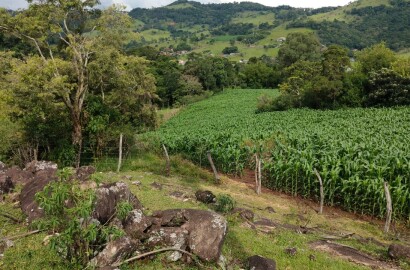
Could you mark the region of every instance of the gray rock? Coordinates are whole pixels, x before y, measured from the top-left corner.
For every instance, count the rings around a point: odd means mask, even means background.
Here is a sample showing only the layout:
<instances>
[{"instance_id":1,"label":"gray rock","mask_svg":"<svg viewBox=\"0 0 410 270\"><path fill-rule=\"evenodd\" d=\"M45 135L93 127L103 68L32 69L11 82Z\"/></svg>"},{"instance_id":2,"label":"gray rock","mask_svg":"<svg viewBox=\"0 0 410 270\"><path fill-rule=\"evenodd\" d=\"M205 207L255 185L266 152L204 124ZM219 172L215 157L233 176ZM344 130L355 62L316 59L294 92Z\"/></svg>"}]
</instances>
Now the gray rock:
<instances>
[{"instance_id":1,"label":"gray rock","mask_svg":"<svg viewBox=\"0 0 410 270\"><path fill-rule=\"evenodd\" d=\"M227 223L224 217L211 211L188 209L174 209L170 210L160 211L153 214L153 220L152 231L158 231L164 227L175 227L188 231L188 237L187 241L189 250L203 260L210 262L215 262L220 258L223 242L224 242L227 230Z\"/></svg>"},{"instance_id":2,"label":"gray rock","mask_svg":"<svg viewBox=\"0 0 410 270\"><path fill-rule=\"evenodd\" d=\"M137 186L141 186L142 185L141 181L135 180L137 181L133 181L132 184Z\"/></svg>"},{"instance_id":3,"label":"gray rock","mask_svg":"<svg viewBox=\"0 0 410 270\"><path fill-rule=\"evenodd\" d=\"M31 181L34 177L34 173L20 169L18 166L14 166L10 168L9 168L6 170L4 172L5 175L11 178L12 182L16 185L19 184L23 184L23 185Z\"/></svg>"},{"instance_id":4,"label":"gray rock","mask_svg":"<svg viewBox=\"0 0 410 270\"><path fill-rule=\"evenodd\" d=\"M43 170L35 170L32 180L31 180L23 186L22 190L19 197L20 201L20 205L22 210L24 214L26 214L30 223L34 220L40 218L44 216L44 211L40 208L35 200L35 194L43 190L46 185L53 181L57 181L56 170L54 166L49 168L45 167L36 167L34 164L32 168L46 168Z\"/></svg>"},{"instance_id":5,"label":"gray rock","mask_svg":"<svg viewBox=\"0 0 410 270\"><path fill-rule=\"evenodd\" d=\"M164 227L150 231L149 236L147 242L150 247L160 246L165 247L171 247L179 249L184 250L188 247L189 232L185 229L180 227ZM181 258L183 254L177 251L173 251L168 257L170 261L177 261Z\"/></svg>"},{"instance_id":6,"label":"gray rock","mask_svg":"<svg viewBox=\"0 0 410 270\"><path fill-rule=\"evenodd\" d=\"M125 201L129 202L132 205L133 209L142 209L142 205L135 195L132 194L128 186L123 182L118 182L110 184L104 185L96 189L96 201L94 207L93 213L93 217L100 221L103 225L115 216L117 204L120 202Z\"/></svg>"},{"instance_id":7,"label":"gray rock","mask_svg":"<svg viewBox=\"0 0 410 270\"><path fill-rule=\"evenodd\" d=\"M12 247L14 247L14 242L12 241L7 239L7 240L0 242L0 253L1 255L8 249Z\"/></svg>"},{"instance_id":8,"label":"gray rock","mask_svg":"<svg viewBox=\"0 0 410 270\"><path fill-rule=\"evenodd\" d=\"M57 171L58 166L57 165L56 163L49 161L35 161L35 160L26 164L25 169L25 170L34 174L40 171Z\"/></svg>"},{"instance_id":9,"label":"gray rock","mask_svg":"<svg viewBox=\"0 0 410 270\"><path fill-rule=\"evenodd\" d=\"M162 184L155 182L154 181L151 185L152 188L158 190L162 190L163 188Z\"/></svg>"},{"instance_id":10,"label":"gray rock","mask_svg":"<svg viewBox=\"0 0 410 270\"><path fill-rule=\"evenodd\" d=\"M134 240L129 237L122 237L118 239L110 242L109 242L105 248L95 257L91 260L90 265L94 267L101 267L110 266L117 263L121 262L126 259L130 257L137 249L139 245L138 241Z\"/></svg>"},{"instance_id":11,"label":"gray rock","mask_svg":"<svg viewBox=\"0 0 410 270\"><path fill-rule=\"evenodd\" d=\"M253 270L276 270L276 262L273 260L259 256L260 255L256 255L249 257L247 261L248 261L248 268L246 269Z\"/></svg>"},{"instance_id":12,"label":"gray rock","mask_svg":"<svg viewBox=\"0 0 410 270\"><path fill-rule=\"evenodd\" d=\"M285 249L285 253L290 254L288 255L295 256L297 253L297 249L294 247L290 247Z\"/></svg>"},{"instance_id":13,"label":"gray rock","mask_svg":"<svg viewBox=\"0 0 410 270\"><path fill-rule=\"evenodd\" d=\"M238 213L240 217L246 220L253 221L254 217L254 213L251 210L243 208L234 208L233 211L233 213Z\"/></svg>"},{"instance_id":14,"label":"gray rock","mask_svg":"<svg viewBox=\"0 0 410 270\"><path fill-rule=\"evenodd\" d=\"M198 190L195 194L195 196L197 200L206 204L214 203L216 202L216 198L214 194L210 191L206 190L205 191L201 190Z\"/></svg>"},{"instance_id":15,"label":"gray rock","mask_svg":"<svg viewBox=\"0 0 410 270\"><path fill-rule=\"evenodd\" d=\"M125 232L132 237L138 239L145 238L146 236L147 229L152 225L152 218L145 216L141 209L133 209L129 214L123 223Z\"/></svg>"},{"instance_id":16,"label":"gray rock","mask_svg":"<svg viewBox=\"0 0 410 270\"><path fill-rule=\"evenodd\" d=\"M395 259L405 258L406 259L410 259L410 247L398 244L391 244L388 249L388 254L390 258Z\"/></svg>"},{"instance_id":17,"label":"gray rock","mask_svg":"<svg viewBox=\"0 0 410 270\"><path fill-rule=\"evenodd\" d=\"M270 213L276 213L276 212L273 207L268 206L267 208L266 206L266 211L268 211Z\"/></svg>"},{"instance_id":18,"label":"gray rock","mask_svg":"<svg viewBox=\"0 0 410 270\"><path fill-rule=\"evenodd\" d=\"M96 171L95 167L91 166L82 166L78 168L75 173L75 178L80 181L82 182L90 180L92 173L93 175Z\"/></svg>"}]
</instances>

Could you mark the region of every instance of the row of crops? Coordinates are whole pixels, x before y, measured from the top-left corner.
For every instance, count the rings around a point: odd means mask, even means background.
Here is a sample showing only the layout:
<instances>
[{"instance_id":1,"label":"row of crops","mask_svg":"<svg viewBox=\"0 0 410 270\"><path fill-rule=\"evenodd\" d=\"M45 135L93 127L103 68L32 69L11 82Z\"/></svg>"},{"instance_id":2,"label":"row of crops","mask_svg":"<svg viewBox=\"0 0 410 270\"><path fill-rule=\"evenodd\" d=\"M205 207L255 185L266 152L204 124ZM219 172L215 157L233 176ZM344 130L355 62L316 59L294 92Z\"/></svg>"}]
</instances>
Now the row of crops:
<instances>
[{"instance_id":1,"label":"row of crops","mask_svg":"<svg viewBox=\"0 0 410 270\"><path fill-rule=\"evenodd\" d=\"M264 93L275 95L273 90L229 90L210 99L191 105L169 121L155 133L168 148L171 153L180 153L202 166L208 166L206 154L209 149L218 169L224 172L240 174L246 167L253 168L253 156L255 152L263 157L263 184L267 187L294 195L318 199L319 187L313 168L319 171L324 181L325 203L332 205L338 205L350 211L381 217L385 215L385 197L382 182L388 181L393 202L393 215L395 219L409 219L410 211L410 107L382 109L349 109L333 111L319 111L304 109L257 114L254 113L258 96Z\"/></svg>"}]
</instances>

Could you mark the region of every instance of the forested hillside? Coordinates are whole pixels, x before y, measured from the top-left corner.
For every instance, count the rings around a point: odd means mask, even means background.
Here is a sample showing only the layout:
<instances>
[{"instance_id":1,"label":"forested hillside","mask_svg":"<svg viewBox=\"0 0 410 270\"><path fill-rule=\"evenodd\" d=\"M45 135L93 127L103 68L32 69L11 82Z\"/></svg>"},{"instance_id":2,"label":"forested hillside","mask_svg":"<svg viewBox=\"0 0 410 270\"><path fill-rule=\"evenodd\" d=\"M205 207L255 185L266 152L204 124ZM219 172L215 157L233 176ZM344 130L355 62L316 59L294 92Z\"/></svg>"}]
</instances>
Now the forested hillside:
<instances>
[{"instance_id":1,"label":"forested hillside","mask_svg":"<svg viewBox=\"0 0 410 270\"><path fill-rule=\"evenodd\" d=\"M410 33L404 29L410 28L410 3L405 0L380 1L360 0L343 7L327 7L316 9L293 8L288 6L268 7L250 2L219 4L202 4L192 1L180 0L162 8L144 9L138 8L131 11L129 15L138 20L135 30L141 33L142 39L139 44L155 44L159 48L176 48L179 43L189 44L188 51L207 52L214 54L234 54L230 56L233 60L248 59L255 56L259 58L262 54L275 55L283 37L292 32L299 31L313 31L317 33L322 44L327 45L335 44L345 46L350 49L361 49L385 41L388 47L396 51L404 51L409 47ZM224 48L234 46L239 49L223 51Z\"/></svg>"}]
</instances>

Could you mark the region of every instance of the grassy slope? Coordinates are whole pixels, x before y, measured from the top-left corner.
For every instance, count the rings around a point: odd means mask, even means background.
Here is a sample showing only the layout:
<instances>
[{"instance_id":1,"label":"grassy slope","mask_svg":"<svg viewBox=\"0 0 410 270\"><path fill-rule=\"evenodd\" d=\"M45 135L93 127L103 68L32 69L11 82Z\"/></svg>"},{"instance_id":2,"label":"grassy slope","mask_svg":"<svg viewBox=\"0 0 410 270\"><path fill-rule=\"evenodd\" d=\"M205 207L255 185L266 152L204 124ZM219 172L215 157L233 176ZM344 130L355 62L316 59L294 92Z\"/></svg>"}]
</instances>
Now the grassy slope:
<instances>
[{"instance_id":1,"label":"grassy slope","mask_svg":"<svg viewBox=\"0 0 410 270\"><path fill-rule=\"evenodd\" d=\"M206 205L196 202L193 198L194 192L199 189L208 189L217 194L228 193L237 201L238 206L252 209L258 217L263 217L300 226L301 222L296 215L301 215L310 220L309 227L319 226L324 229L342 233L353 232L364 237L373 237L381 241L385 240L377 223L355 220L339 211L333 213L332 209L325 208L325 216L319 216L311 207L299 200L284 195L267 193L263 192L262 196L256 196L253 190L244 184L236 182L226 177L222 177L223 183L217 186L212 183L210 173L194 166L178 157L172 157L172 177L168 178L161 175L163 161L153 154L140 154L138 158L126 161L124 172L118 174L112 172L100 173L99 178L104 181L126 181L145 207L146 214L157 210L175 208L186 208L207 209ZM321 237L317 234L299 234L293 231L277 230L269 234L260 233L249 228L235 216L227 216L229 223L229 228L223 252L229 264L236 264L232 269L239 269L244 260L249 256L256 254L276 259L279 269L347 269L367 269L344 260L310 249L308 243ZM0 262L0 269L67 269L57 255L41 244L45 234L39 234L15 241L15 246L7 251L4 258ZM124 269L170 269L171 265L164 263L165 254L154 258L140 261ZM22 225L14 225L0 216L1 232L2 236L14 235L27 231L26 227ZM345 244L353 245L376 256L384 256L386 251L370 244L365 245L355 240L348 240ZM189 197L189 201L176 200L168 195L174 191L182 192ZM20 211L12 207L10 203L2 203L0 207L18 216ZM299 250L296 256L287 255L283 250L289 247L295 247ZM197 269L194 265L189 267L184 264L172 264L172 269ZM163 190L159 191L151 189L150 184L155 181L164 185ZM268 206L273 207L277 213L269 213L264 210ZM138 187L130 183L136 180L142 181L142 186ZM126 180L123 176L132 176L132 180ZM218 268L209 264L209 270ZM316 259L310 260L309 255L314 255Z\"/></svg>"},{"instance_id":2,"label":"grassy slope","mask_svg":"<svg viewBox=\"0 0 410 270\"><path fill-rule=\"evenodd\" d=\"M355 21L353 20L358 19L353 16L344 13L351 10L354 8L363 8L369 6L375 6L384 5L388 6L390 5L388 0L360 0L352 2L351 3L345 6L343 6L335 10L329 12L318 14L309 17L307 17L316 21L332 21L336 19L336 20L349 22Z\"/></svg>"}]
</instances>

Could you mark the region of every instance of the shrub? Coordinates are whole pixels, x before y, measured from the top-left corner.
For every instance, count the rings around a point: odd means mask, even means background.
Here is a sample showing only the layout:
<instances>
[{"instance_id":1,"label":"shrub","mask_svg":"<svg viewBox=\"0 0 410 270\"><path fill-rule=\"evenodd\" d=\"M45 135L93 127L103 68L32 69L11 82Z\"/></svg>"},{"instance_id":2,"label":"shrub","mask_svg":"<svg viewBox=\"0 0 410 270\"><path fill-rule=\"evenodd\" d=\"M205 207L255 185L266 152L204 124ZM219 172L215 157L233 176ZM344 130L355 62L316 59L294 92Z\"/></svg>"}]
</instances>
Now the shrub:
<instances>
[{"instance_id":1,"label":"shrub","mask_svg":"<svg viewBox=\"0 0 410 270\"><path fill-rule=\"evenodd\" d=\"M221 194L217 196L216 200L215 209L217 212L226 213L230 212L231 211L235 208L236 203L235 201L230 195L226 194Z\"/></svg>"},{"instance_id":2,"label":"shrub","mask_svg":"<svg viewBox=\"0 0 410 270\"><path fill-rule=\"evenodd\" d=\"M36 199L40 207L44 209L45 217L32 223L39 229L44 229L58 234L52 237L50 241L50 247L58 253L70 265L69 269L75 269L84 267L97 252L102 249L110 237L118 237L122 235L122 231L110 226L105 226L91 217L95 195L94 191L88 190L81 190L77 185L68 179L72 172L68 169L63 169L59 174L60 179L47 185L44 190L36 194Z\"/></svg>"},{"instance_id":3,"label":"shrub","mask_svg":"<svg viewBox=\"0 0 410 270\"><path fill-rule=\"evenodd\" d=\"M225 47L222 51L223 55L224 54L238 53L238 47L236 46L232 46L228 47Z\"/></svg>"}]
</instances>

